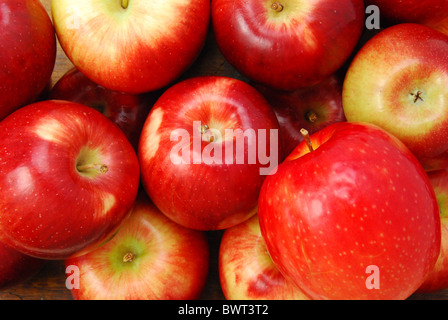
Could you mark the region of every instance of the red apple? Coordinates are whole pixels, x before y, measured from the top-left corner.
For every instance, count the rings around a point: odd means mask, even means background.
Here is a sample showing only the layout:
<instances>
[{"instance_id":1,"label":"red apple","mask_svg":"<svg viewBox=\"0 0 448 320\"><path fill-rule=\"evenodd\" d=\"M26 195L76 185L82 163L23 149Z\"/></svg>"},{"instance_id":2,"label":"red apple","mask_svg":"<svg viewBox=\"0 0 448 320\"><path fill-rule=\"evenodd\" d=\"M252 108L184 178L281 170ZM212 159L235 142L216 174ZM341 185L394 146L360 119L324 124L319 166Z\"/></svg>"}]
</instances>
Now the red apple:
<instances>
[{"instance_id":1,"label":"red apple","mask_svg":"<svg viewBox=\"0 0 448 320\"><path fill-rule=\"evenodd\" d=\"M268 252L261 233L257 214L240 224L225 230L220 244L219 255L219 275L222 290L226 299L231 300L308 300L308 298L292 281L281 274L272 261Z\"/></svg>"},{"instance_id":2,"label":"red apple","mask_svg":"<svg viewBox=\"0 0 448 320\"><path fill-rule=\"evenodd\" d=\"M364 28L364 2L360 0L322 0L302 1L282 0L278 1L238 0L233 1L219 0L212 0L212 21L217 43L224 56L236 69L249 78L270 87L282 90L293 90L314 85L324 80L336 72L350 56Z\"/></svg>"},{"instance_id":3,"label":"red apple","mask_svg":"<svg viewBox=\"0 0 448 320\"><path fill-rule=\"evenodd\" d=\"M39 258L52 259L63 259L101 241L117 228L133 206L139 184L139 164L134 150L122 131L99 112L89 107L71 102L50 100L25 106L4 119L0 124L0 239L7 245L22 252Z\"/></svg>"},{"instance_id":4,"label":"red apple","mask_svg":"<svg viewBox=\"0 0 448 320\"><path fill-rule=\"evenodd\" d=\"M142 181L146 191L157 207L174 221L186 227L201 230L210 230L225 229L242 222L256 213L258 195L262 182L267 174L276 167L280 158L278 144L278 122L272 108L260 93L243 81L221 76L202 76L188 79L178 83L164 92L151 111L145 123L141 136L138 153L142 172Z\"/></svg>"},{"instance_id":5,"label":"red apple","mask_svg":"<svg viewBox=\"0 0 448 320\"><path fill-rule=\"evenodd\" d=\"M441 220L441 247L439 257L435 266L425 279L424 283L420 287L416 292L423 293L427 293L445 289L448 288L448 206L448 170L439 170L441 171L429 172L428 175L435 192L439 207Z\"/></svg>"},{"instance_id":6,"label":"red apple","mask_svg":"<svg viewBox=\"0 0 448 320\"><path fill-rule=\"evenodd\" d=\"M445 0L405 0L407 1L399 0L365 0L366 6L375 5L380 9L381 16L385 22L389 24L408 23L415 23L427 25L445 33L448 35L448 2Z\"/></svg>"},{"instance_id":7,"label":"red apple","mask_svg":"<svg viewBox=\"0 0 448 320\"><path fill-rule=\"evenodd\" d=\"M343 122L331 125L312 135L310 139L302 142L284 162L280 164L276 173L267 177L260 192L259 215L261 230L271 257L281 272L292 279L301 290L312 299L405 299L415 292L436 263L441 241L439 211L435 194L427 175L420 163L403 143L387 132L372 124Z\"/></svg>"},{"instance_id":8,"label":"red apple","mask_svg":"<svg viewBox=\"0 0 448 320\"><path fill-rule=\"evenodd\" d=\"M210 18L210 1L206 0L187 1L183 0L150 1L140 0L94 1L88 0L53 0L51 4L53 20L58 38L66 55L80 71L93 81L109 89L131 93L140 93L156 90L168 85L182 74L192 64L199 54L205 42Z\"/></svg>"},{"instance_id":9,"label":"red apple","mask_svg":"<svg viewBox=\"0 0 448 320\"><path fill-rule=\"evenodd\" d=\"M426 26L415 24L402 24L386 28L365 44L355 57L347 72L343 87L343 108L348 121L356 121L369 122L381 127L402 140L421 162L426 170L436 170L448 167L448 36Z\"/></svg>"},{"instance_id":10,"label":"red apple","mask_svg":"<svg viewBox=\"0 0 448 320\"><path fill-rule=\"evenodd\" d=\"M168 219L149 201L145 195L140 195L130 216L124 223L114 238L99 248L84 255L66 260L66 266L75 266L79 272L79 289L73 288L71 291L75 299L84 300L103 300L107 299L122 300L189 300L199 298L201 293L205 286L209 267L209 248L207 238L203 232L182 227Z\"/></svg>"},{"instance_id":11,"label":"red apple","mask_svg":"<svg viewBox=\"0 0 448 320\"><path fill-rule=\"evenodd\" d=\"M293 151L293 149L304 139L300 132L303 127L311 134L318 131L328 125L337 122L346 121L342 104L342 89L343 79L339 74L335 74L318 84L312 87L300 89L293 91L282 91L259 85L254 85L257 90L261 92L272 106L279 122L280 128L280 137L285 157Z\"/></svg>"},{"instance_id":12,"label":"red apple","mask_svg":"<svg viewBox=\"0 0 448 320\"><path fill-rule=\"evenodd\" d=\"M45 9L38 0L0 0L0 22L1 26L0 43L0 120L18 108L34 102L49 83L55 63L56 55L56 40L53 25Z\"/></svg>"},{"instance_id":13,"label":"red apple","mask_svg":"<svg viewBox=\"0 0 448 320\"><path fill-rule=\"evenodd\" d=\"M156 92L152 92L138 95L128 94L121 92L110 90L92 81L76 68L72 68L63 75L53 87L49 94L49 99L58 100L66 100L86 105L96 109L120 127L127 137L135 149L137 149L140 135L144 122L149 113L150 109L157 99L159 94Z\"/></svg>"},{"instance_id":14,"label":"red apple","mask_svg":"<svg viewBox=\"0 0 448 320\"><path fill-rule=\"evenodd\" d=\"M1 289L13 286L17 284L26 280L37 273L45 264L45 260L35 258L24 254L1 243L0 244L0 287Z\"/></svg>"}]
</instances>

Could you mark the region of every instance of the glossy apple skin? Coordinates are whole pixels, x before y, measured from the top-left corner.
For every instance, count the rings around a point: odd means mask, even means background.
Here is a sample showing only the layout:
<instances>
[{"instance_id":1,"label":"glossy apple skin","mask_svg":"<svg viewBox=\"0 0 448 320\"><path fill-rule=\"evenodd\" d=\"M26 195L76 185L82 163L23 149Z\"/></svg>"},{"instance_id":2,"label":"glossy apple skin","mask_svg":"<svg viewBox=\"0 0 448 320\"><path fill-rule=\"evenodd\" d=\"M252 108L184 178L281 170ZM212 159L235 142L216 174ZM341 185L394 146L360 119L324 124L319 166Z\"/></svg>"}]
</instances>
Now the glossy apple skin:
<instances>
[{"instance_id":1,"label":"glossy apple skin","mask_svg":"<svg viewBox=\"0 0 448 320\"><path fill-rule=\"evenodd\" d=\"M331 76L327 79L314 86L293 91L283 91L274 89L260 85L254 85L257 90L266 98L273 108L279 122L282 147L284 156L289 155L300 142L304 140L303 135L299 132L302 128L306 129L310 134L317 132L328 125L333 123L346 121L342 103L342 93L343 77L339 73Z\"/></svg>"},{"instance_id":2,"label":"glossy apple skin","mask_svg":"<svg viewBox=\"0 0 448 320\"><path fill-rule=\"evenodd\" d=\"M279 130L278 122L272 108L260 93L243 81L221 76L204 76L184 80L165 91L152 109L142 131L138 154L141 166L143 186L154 203L162 212L176 222L186 227L201 230L215 230L228 228L244 221L256 213L258 194L265 176L261 174L262 167L268 169L269 164L263 165L257 156L253 165L248 160L248 152L261 140L258 129L265 129L267 133L266 140L266 150L276 150L270 144L276 144L278 149L277 158L281 160L281 151L276 140L270 138L270 133ZM198 121L212 129L218 130L224 138L225 129L243 130L254 129L257 139L244 139L244 163L238 163L236 156L237 144L234 138L211 142L201 139L198 152L194 148L194 139L193 121ZM181 128L190 134L187 143L190 154L187 162L175 164L169 156L178 140L171 141L171 134ZM204 150L215 146L222 149L221 164L213 163L207 164L204 157L195 162L194 158L205 154ZM234 150L230 163L225 158L225 150L230 150L231 146Z\"/></svg>"},{"instance_id":3,"label":"glossy apple skin","mask_svg":"<svg viewBox=\"0 0 448 320\"><path fill-rule=\"evenodd\" d=\"M229 300L310 300L291 280L286 278L281 274L272 261L267 250L261 233L258 218L258 214L254 216L242 223L231 228L225 230L220 244L219 255L219 274L221 286L225 298Z\"/></svg>"},{"instance_id":4,"label":"glossy apple skin","mask_svg":"<svg viewBox=\"0 0 448 320\"><path fill-rule=\"evenodd\" d=\"M267 177L260 192L259 215L261 231L272 259L282 273L288 276L312 299L370 299L405 299L415 292L435 264L439 252L441 239L439 210L435 195L426 173L412 153L397 139L382 129L368 123L336 123L323 129L311 136L314 151L310 153L306 143L301 143L289 157L280 165L276 174ZM378 289L368 289L366 284L371 272L367 273L367 266L376 266L379 272Z\"/></svg>"},{"instance_id":5,"label":"glossy apple skin","mask_svg":"<svg viewBox=\"0 0 448 320\"><path fill-rule=\"evenodd\" d=\"M448 93L448 36L426 26L415 24L401 24L387 28L368 41L355 57L347 72L343 87L343 108L348 121L356 121L369 122L377 125L393 134L405 143L420 161L427 171L442 169L448 167L448 101L446 97Z\"/></svg>"},{"instance_id":6,"label":"glossy apple skin","mask_svg":"<svg viewBox=\"0 0 448 320\"><path fill-rule=\"evenodd\" d=\"M125 134L135 150L137 150L140 134L144 123L153 105L159 96L159 92L152 92L136 95L110 90L92 81L76 68L72 68L64 74L52 88L49 94L49 100L66 100L86 105L99 111L117 125Z\"/></svg>"},{"instance_id":7,"label":"glossy apple skin","mask_svg":"<svg viewBox=\"0 0 448 320\"><path fill-rule=\"evenodd\" d=\"M45 264L45 260L35 258L24 254L0 242L0 288L2 289L10 287L22 282L28 279L37 273Z\"/></svg>"},{"instance_id":8,"label":"glossy apple skin","mask_svg":"<svg viewBox=\"0 0 448 320\"><path fill-rule=\"evenodd\" d=\"M317 0L302 2L287 0L277 1L283 5L283 10L279 12L272 11L271 6L275 1L241 0L232 1L220 0L212 0L212 22L217 43L224 56L236 69L249 78L267 86L282 90L293 90L314 85L329 77L339 69L349 57L361 35L364 25L364 4L362 0Z\"/></svg>"},{"instance_id":9,"label":"glossy apple skin","mask_svg":"<svg viewBox=\"0 0 448 320\"><path fill-rule=\"evenodd\" d=\"M423 24L436 29L448 35L448 2L444 0L408 0L404 1L400 0L365 0L366 6L371 5L376 5L380 10L382 18L389 24L410 23L414 23Z\"/></svg>"},{"instance_id":10,"label":"glossy apple skin","mask_svg":"<svg viewBox=\"0 0 448 320\"><path fill-rule=\"evenodd\" d=\"M73 297L79 300L185 300L198 299L204 289L208 273L210 255L208 241L205 233L183 227L173 222L160 212L149 200L146 195L140 194L132 213L125 221L115 237L99 248L84 255L65 260L66 266L74 265L78 267L80 272L80 288L71 290ZM123 257L128 252L132 253L136 258L130 262L123 262Z\"/></svg>"},{"instance_id":11,"label":"glossy apple skin","mask_svg":"<svg viewBox=\"0 0 448 320\"><path fill-rule=\"evenodd\" d=\"M119 1L99 1L81 0L77 1L65 0L52 0L52 14L57 36L66 55L80 71L93 81L111 90L137 94L160 89L170 84L189 68L201 51L207 35L210 17L210 1L206 0L189 1L185 0L148 1L140 0L129 1L127 9L122 8Z\"/></svg>"},{"instance_id":12,"label":"glossy apple skin","mask_svg":"<svg viewBox=\"0 0 448 320\"><path fill-rule=\"evenodd\" d=\"M448 213L447 209L448 199L448 170L439 170L441 171L429 172L428 175L435 192L439 206L441 221L441 247L439 256L436 264L432 270L425 279L424 283L419 288L416 292L423 293L430 293L448 288Z\"/></svg>"},{"instance_id":13,"label":"glossy apple skin","mask_svg":"<svg viewBox=\"0 0 448 320\"><path fill-rule=\"evenodd\" d=\"M99 112L87 106L65 101L48 100L23 107L4 119L0 124L0 143L2 147L0 153L0 239L6 244L24 253L43 259L64 259L102 241L116 229L132 208L139 184L139 166L136 154L122 131ZM80 165L86 165L93 162L107 166L107 172L102 173L94 170L80 170Z\"/></svg>"},{"instance_id":14,"label":"glossy apple skin","mask_svg":"<svg viewBox=\"0 0 448 320\"><path fill-rule=\"evenodd\" d=\"M0 24L3 28L0 37L0 120L18 108L34 102L49 83L56 59L56 39L53 25L45 9L38 0L0 0Z\"/></svg>"}]
</instances>

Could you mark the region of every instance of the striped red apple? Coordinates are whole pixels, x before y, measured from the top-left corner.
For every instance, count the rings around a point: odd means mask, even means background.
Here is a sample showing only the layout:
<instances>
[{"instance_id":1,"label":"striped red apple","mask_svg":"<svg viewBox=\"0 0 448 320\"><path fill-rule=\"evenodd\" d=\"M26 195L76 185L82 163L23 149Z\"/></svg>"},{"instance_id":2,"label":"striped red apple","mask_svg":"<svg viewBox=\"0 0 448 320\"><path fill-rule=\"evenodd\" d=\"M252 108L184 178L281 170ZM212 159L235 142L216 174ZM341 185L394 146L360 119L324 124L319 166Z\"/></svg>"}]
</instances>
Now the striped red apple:
<instances>
[{"instance_id":1,"label":"striped red apple","mask_svg":"<svg viewBox=\"0 0 448 320\"><path fill-rule=\"evenodd\" d=\"M406 299L415 292L435 265L441 245L440 217L436 197L427 175L420 163L402 142L381 128L367 123L344 122L331 125L321 130L299 145L279 167L276 173L267 177L260 192L259 209L260 227L272 260L282 273L291 278L306 295L313 299L369 299Z\"/></svg>"},{"instance_id":2,"label":"striped red apple","mask_svg":"<svg viewBox=\"0 0 448 320\"><path fill-rule=\"evenodd\" d=\"M0 41L0 121L15 110L35 101L49 84L56 60L56 42L55 31L51 20L40 1L30 0L0 0L0 22L1 26Z\"/></svg>"},{"instance_id":3,"label":"striped red apple","mask_svg":"<svg viewBox=\"0 0 448 320\"><path fill-rule=\"evenodd\" d=\"M0 124L0 239L5 244L26 254L45 259L63 259L75 254L79 254L105 240L116 230L132 208L139 185L139 165L136 153L122 131L102 114L88 106L66 101L48 100L23 107L4 119Z\"/></svg>"},{"instance_id":4,"label":"striped red apple","mask_svg":"<svg viewBox=\"0 0 448 320\"><path fill-rule=\"evenodd\" d=\"M369 40L355 56L347 72L343 87L343 106L345 115L348 121L360 121L372 123L388 131L404 142L420 161L426 170L438 170L448 167L448 36L427 26L409 23L405 23L390 27L382 31Z\"/></svg>"},{"instance_id":5,"label":"striped red apple","mask_svg":"<svg viewBox=\"0 0 448 320\"><path fill-rule=\"evenodd\" d=\"M364 29L364 2L360 0L310 0L306 1L284 0L270 0L266 1L252 0L212 0L212 24L217 43L226 60L244 75L254 81L276 89L289 91L317 84L335 73L346 61L352 53Z\"/></svg>"},{"instance_id":6,"label":"striped red apple","mask_svg":"<svg viewBox=\"0 0 448 320\"><path fill-rule=\"evenodd\" d=\"M280 272L272 261L267 250L259 225L258 215L254 215L253 217L242 223L225 230L220 243L219 254L219 275L221 287L225 298L229 300L309 300L309 298L297 287L293 281L282 274Z\"/></svg>"},{"instance_id":7,"label":"striped red apple","mask_svg":"<svg viewBox=\"0 0 448 320\"><path fill-rule=\"evenodd\" d=\"M186 227L201 230L212 230L225 229L245 221L256 213L259 191L266 176L275 169L281 158L278 137L278 121L272 108L261 94L251 86L240 80L219 76L200 76L177 83L164 92L152 109L144 125L140 141L138 154L141 167L143 186L154 203L160 210L174 221Z\"/></svg>"},{"instance_id":8,"label":"striped red apple","mask_svg":"<svg viewBox=\"0 0 448 320\"><path fill-rule=\"evenodd\" d=\"M157 1L135 0L100 1L82 0L53 0L51 4L52 15L56 31L60 44L67 56L80 71L93 81L109 89L135 94L160 89L170 84L189 68L201 51L207 35L210 17L210 0L171 0Z\"/></svg>"},{"instance_id":9,"label":"striped red apple","mask_svg":"<svg viewBox=\"0 0 448 320\"><path fill-rule=\"evenodd\" d=\"M71 290L73 297L78 300L190 300L199 298L205 286L209 269L209 247L207 237L203 232L185 228L173 222L164 215L151 203L146 195L142 193L138 197L134 209L129 218L125 220L115 237L99 248L84 255L65 260L66 267L76 268L79 287Z\"/></svg>"}]
</instances>

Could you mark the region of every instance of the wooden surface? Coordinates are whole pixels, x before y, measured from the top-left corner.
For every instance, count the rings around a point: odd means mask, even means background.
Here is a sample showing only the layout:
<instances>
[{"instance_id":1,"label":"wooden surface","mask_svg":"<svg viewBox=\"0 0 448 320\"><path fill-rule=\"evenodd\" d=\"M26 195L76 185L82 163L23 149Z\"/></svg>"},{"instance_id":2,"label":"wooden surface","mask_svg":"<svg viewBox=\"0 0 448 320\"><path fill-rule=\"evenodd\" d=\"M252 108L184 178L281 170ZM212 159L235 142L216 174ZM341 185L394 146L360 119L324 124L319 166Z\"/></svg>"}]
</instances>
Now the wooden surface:
<instances>
[{"instance_id":1,"label":"wooden surface","mask_svg":"<svg viewBox=\"0 0 448 320\"><path fill-rule=\"evenodd\" d=\"M45 265L41 271L30 279L15 286L0 291L0 300L72 300L71 292L65 287L65 270L64 261L47 261ZM195 76L206 75L221 75L246 80L240 74L227 63L220 53L213 38L213 34L210 29L208 38L204 48L197 60L194 64L179 80ZM220 239L222 235L222 231L207 232L211 250L211 263L209 275L208 284L202 295L202 299L213 300L224 299L219 282L217 261ZM73 67L72 63L68 60L58 43L58 50L56 63L52 79L52 85L57 82L64 73ZM422 300L448 300L448 289L442 291L430 294L415 294L409 299ZM49 13L50 13L50 0L41 0Z\"/></svg>"}]
</instances>

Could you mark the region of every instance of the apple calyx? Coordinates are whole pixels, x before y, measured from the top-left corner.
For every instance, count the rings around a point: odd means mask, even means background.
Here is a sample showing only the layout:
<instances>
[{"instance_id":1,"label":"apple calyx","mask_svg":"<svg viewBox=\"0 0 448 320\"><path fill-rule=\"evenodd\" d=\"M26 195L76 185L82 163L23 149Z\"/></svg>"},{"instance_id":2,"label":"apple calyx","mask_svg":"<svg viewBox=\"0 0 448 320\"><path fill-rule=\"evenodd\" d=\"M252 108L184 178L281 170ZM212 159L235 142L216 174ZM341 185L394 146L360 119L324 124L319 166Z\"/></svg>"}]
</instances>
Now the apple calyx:
<instances>
[{"instance_id":1,"label":"apple calyx","mask_svg":"<svg viewBox=\"0 0 448 320\"><path fill-rule=\"evenodd\" d=\"M273 3L272 2L271 9L276 12L281 12L283 9L283 5L281 4L277 1Z\"/></svg>"},{"instance_id":2,"label":"apple calyx","mask_svg":"<svg viewBox=\"0 0 448 320\"><path fill-rule=\"evenodd\" d=\"M306 129L302 128L300 131L301 135L303 136L306 143L308 147L310 152L313 152L314 150L310 137L309 133Z\"/></svg>"},{"instance_id":3,"label":"apple calyx","mask_svg":"<svg viewBox=\"0 0 448 320\"><path fill-rule=\"evenodd\" d=\"M415 93L411 92L410 95L414 97L414 103L417 103L418 100L424 101L422 97L420 96L424 93L423 92L419 90Z\"/></svg>"},{"instance_id":4,"label":"apple calyx","mask_svg":"<svg viewBox=\"0 0 448 320\"><path fill-rule=\"evenodd\" d=\"M128 252L123 256L123 262L126 263L134 261L135 257L134 253Z\"/></svg>"},{"instance_id":5,"label":"apple calyx","mask_svg":"<svg viewBox=\"0 0 448 320\"><path fill-rule=\"evenodd\" d=\"M127 9L129 4L129 0L121 0L121 6L123 9Z\"/></svg>"}]
</instances>

